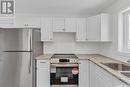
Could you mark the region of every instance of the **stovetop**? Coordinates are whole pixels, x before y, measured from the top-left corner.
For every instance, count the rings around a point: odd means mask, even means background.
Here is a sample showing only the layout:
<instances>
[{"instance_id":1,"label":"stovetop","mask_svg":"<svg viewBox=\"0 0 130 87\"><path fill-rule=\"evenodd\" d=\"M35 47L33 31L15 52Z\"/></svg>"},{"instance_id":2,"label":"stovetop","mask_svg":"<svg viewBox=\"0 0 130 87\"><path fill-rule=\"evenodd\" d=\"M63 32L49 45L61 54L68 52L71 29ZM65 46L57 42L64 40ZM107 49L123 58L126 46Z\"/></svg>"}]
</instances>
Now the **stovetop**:
<instances>
[{"instance_id":1,"label":"stovetop","mask_svg":"<svg viewBox=\"0 0 130 87\"><path fill-rule=\"evenodd\" d=\"M78 57L74 54L55 54L50 58L60 58L58 59L65 58L73 58L77 59Z\"/></svg>"},{"instance_id":2,"label":"stovetop","mask_svg":"<svg viewBox=\"0 0 130 87\"><path fill-rule=\"evenodd\" d=\"M78 63L78 57L74 54L54 54L51 58L51 63Z\"/></svg>"}]
</instances>

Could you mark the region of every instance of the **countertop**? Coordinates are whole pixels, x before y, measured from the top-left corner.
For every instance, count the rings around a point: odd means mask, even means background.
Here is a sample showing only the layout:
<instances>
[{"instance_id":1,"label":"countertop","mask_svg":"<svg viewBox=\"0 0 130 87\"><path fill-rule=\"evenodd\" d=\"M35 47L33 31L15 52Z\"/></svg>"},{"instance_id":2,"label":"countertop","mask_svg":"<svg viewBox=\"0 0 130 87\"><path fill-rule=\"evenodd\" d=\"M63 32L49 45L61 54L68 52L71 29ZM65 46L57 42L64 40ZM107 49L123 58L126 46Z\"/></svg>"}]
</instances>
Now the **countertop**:
<instances>
[{"instance_id":1,"label":"countertop","mask_svg":"<svg viewBox=\"0 0 130 87\"><path fill-rule=\"evenodd\" d=\"M49 60L53 54L46 54L36 57L36 60Z\"/></svg>"},{"instance_id":2,"label":"countertop","mask_svg":"<svg viewBox=\"0 0 130 87\"><path fill-rule=\"evenodd\" d=\"M102 64L103 63L110 63L108 62L113 63L120 63L128 65L130 65L130 64L117 60L113 59L112 58L97 54L76 54L79 59L82 60L90 60L91 61L105 70L117 78L121 81L125 83L130 86L130 78L127 77L121 74L116 70L114 70ZM44 54L46 55L42 55L36 58L38 60L49 60L53 54Z\"/></svg>"}]
</instances>

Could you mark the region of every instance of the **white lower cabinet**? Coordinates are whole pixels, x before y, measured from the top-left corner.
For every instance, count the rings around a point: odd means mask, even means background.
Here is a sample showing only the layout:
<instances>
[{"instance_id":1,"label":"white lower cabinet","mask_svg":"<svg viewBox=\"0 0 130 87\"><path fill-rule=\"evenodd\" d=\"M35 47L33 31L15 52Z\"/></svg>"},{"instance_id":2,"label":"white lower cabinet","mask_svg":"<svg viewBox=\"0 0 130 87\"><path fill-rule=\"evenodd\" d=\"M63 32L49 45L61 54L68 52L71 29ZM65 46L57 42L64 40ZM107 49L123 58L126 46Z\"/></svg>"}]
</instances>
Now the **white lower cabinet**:
<instances>
[{"instance_id":1,"label":"white lower cabinet","mask_svg":"<svg viewBox=\"0 0 130 87\"><path fill-rule=\"evenodd\" d=\"M79 87L89 87L89 61L87 60L80 60L79 69Z\"/></svg>"},{"instance_id":2,"label":"white lower cabinet","mask_svg":"<svg viewBox=\"0 0 130 87\"><path fill-rule=\"evenodd\" d=\"M79 60L79 86L77 87L129 87L129 86L118 79L106 71L105 70L94 63L88 60ZM49 60L37 60L37 80L36 87L50 87L50 64Z\"/></svg>"},{"instance_id":3,"label":"white lower cabinet","mask_svg":"<svg viewBox=\"0 0 130 87\"><path fill-rule=\"evenodd\" d=\"M95 75L96 77L95 72L95 67L96 65L90 61L89 64L89 74L90 72L89 77L89 87L96 87L94 83L95 83Z\"/></svg>"},{"instance_id":4,"label":"white lower cabinet","mask_svg":"<svg viewBox=\"0 0 130 87\"><path fill-rule=\"evenodd\" d=\"M50 87L50 65L49 60L38 60L37 63L37 82L36 85L37 83L36 87Z\"/></svg>"},{"instance_id":5,"label":"white lower cabinet","mask_svg":"<svg viewBox=\"0 0 130 87\"><path fill-rule=\"evenodd\" d=\"M103 69L92 62L90 62L90 87L129 87L129 86L122 82L112 75Z\"/></svg>"}]
</instances>

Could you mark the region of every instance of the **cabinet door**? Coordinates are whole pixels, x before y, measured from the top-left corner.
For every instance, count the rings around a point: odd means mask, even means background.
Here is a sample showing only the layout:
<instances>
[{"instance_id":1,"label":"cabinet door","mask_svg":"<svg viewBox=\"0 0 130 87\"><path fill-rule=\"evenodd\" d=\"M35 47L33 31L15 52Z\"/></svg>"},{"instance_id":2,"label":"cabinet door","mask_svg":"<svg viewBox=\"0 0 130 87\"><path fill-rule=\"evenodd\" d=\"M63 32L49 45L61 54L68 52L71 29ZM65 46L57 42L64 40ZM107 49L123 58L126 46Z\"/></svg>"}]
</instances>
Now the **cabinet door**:
<instances>
[{"instance_id":1,"label":"cabinet door","mask_svg":"<svg viewBox=\"0 0 130 87\"><path fill-rule=\"evenodd\" d=\"M86 18L77 18L77 26L76 39L78 41L86 41Z\"/></svg>"},{"instance_id":2,"label":"cabinet door","mask_svg":"<svg viewBox=\"0 0 130 87\"><path fill-rule=\"evenodd\" d=\"M65 32L65 19L63 18L53 18L53 32Z\"/></svg>"},{"instance_id":3,"label":"cabinet door","mask_svg":"<svg viewBox=\"0 0 130 87\"><path fill-rule=\"evenodd\" d=\"M119 80L115 77L113 76L109 73L103 69L92 62L88 63L91 65L89 65L90 67L89 71L90 69L90 75L89 73L90 77L90 87L127 87L129 86Z\"/></svg>"},{"instance_id":4,"label":"cabinet door","mask_svg":"<svg viewBox=\"0 0 130 87\"><path fill-rule=\"evenodd\" d=\"M38 87L50 87L50 67L49 60L47 61L41 61L43 60L37 62L38 65L37 66L37 84L36 82L37 86Z\"/></svg>"},{"instance_id":5,"label":"cabinet door","mask_svg":"<svg viewBox=\"0 0 130 87\"><path fill-rule=\"evenodd\" d=\"M80 60L79 69L79 87L89 87L89 61L87 60Z\"/></svg>"},{"instance_id":6,"label":"cabinet door","mask_svg":"<svg viewBox=\"0 0 130 87\"><path fill-rule=\"evenodd\" d=\"M110 18L109 20L109 14L101 14L101 41L111 41L111 36L110 36L111 34L110 31L111 33L110 28L110 20L109 22Z\"/></svg>"},{"instance_id":7,"label":"cabinet door","mask_svg":"<svg viewBox=\"0 0 130 87\"><path fill-rule=\"evenodd\" d=\"M50 68L38 68L37 71L37 87L50 87L50 86L49 79L50 81L49 73L50 73L48 69Z\"/></svg>"},{"instance_id":8,"label":"cabinet door","mask_svg":"<svg viewBox=\"0 0 130 87\"><path fill-rule=\"evenodd\" d=\"M111 86L103 79L99 76L98 77L98 73L95 80L95 87L113 87Z\"/></svg>"},{"instance_id":9,"label":"cabinet door","mask_svg":"<svg viewBox=\"0 0 130 87\"><path fill-rule=\"evenodd\" d=\"M87 18L87 39L91 41L100 41L101 39L101 21L100 23L101 18L99 14L98 16L95 16Z\"/></svg>"},{"instance_id":10,"label":"cabinet door","mask_svg":"<svg viewBox=\"0 0 130 87\"><path fill-rule=\"evenodd\" d=\"M96 87L95 84L96 72L95 74L96 70L95 72L95 67L96 65L92 62L90 60L89 64L89 68L90 66L89 71L90 75L89 73L90 77L89 80L90 78L90 87Z\"/></svg>"},{"instance_id":11,"label":"cabinet door","mask_svg":"<svg viewBox=\"0 0 130 87\"><path fill-rule=\"evenodd\" d=\"M106 87L124 87L125 86L127 87L123 82L120 81L120 80L113 76L109 73L101 68L102 67L96 66L96 78L99 78L100 80L102 80L102 85L104 83L104 85L106 85ZM96 80L96 81L98 81ZM97 82L98 83L98 82ZM96 83L95 83L96 84Z\"/></svg>"},{"instance_id":12,"label":"cabinet door","mask_svg":"<svg viewBox=\"0 0 130 87\"><path fill-rule=\"evenodd\" d=\"M41 21L41 41L52 41L53 40L53 36L52 23L52 18L42 18Z\"/></svg>"},{"instance_id":13,"label":"cabinet door","mask_svg":"<svg viewBox=\"0 0 130 87\"><path fill-rule=\"evenodd\" d=\"M77 29L76 24L76 18L65 18L65 31L68 32L76 32L76 27Z\"/></svg>"}]
</instances>

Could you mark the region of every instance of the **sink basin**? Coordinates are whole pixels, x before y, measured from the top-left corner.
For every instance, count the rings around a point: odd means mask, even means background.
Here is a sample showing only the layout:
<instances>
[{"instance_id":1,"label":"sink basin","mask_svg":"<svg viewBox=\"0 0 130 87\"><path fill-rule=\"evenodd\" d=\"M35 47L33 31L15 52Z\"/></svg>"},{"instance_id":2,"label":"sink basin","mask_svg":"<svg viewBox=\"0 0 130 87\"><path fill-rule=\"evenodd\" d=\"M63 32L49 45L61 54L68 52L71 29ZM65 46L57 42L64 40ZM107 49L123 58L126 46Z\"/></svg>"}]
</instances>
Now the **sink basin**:
<instances>
[{"instance_id":1,"label":"sink basin","mask_svg":"<svg viewBox=\"0 0 130 87\"><path fill-rule=\"evenodd\" d=\"M123 64L119 63L101 63L104 65L112 69L119 71L130 71L130 66L128 65Z\"/></svg>"},{"instance_id":2,"label":"sink basin","mask_svg":"<svg viewBox=\"0 0 130 87\"><path fill-rule=\"evenodd\" d=\"M121 71L120 73L130 78L130 71Z\"/></svg>"},{"instance_id":3,"label":"sink basin","mask_svg":"<svg viewBox=\"0 0 130 87\"><path fill-rule=\"evenodd\" d=\"M130 78L130 65L119 63L101 63L104 65L114 70L120 71L118 72L125 76L129 78Z\"/></svg>"}]
</instances>

